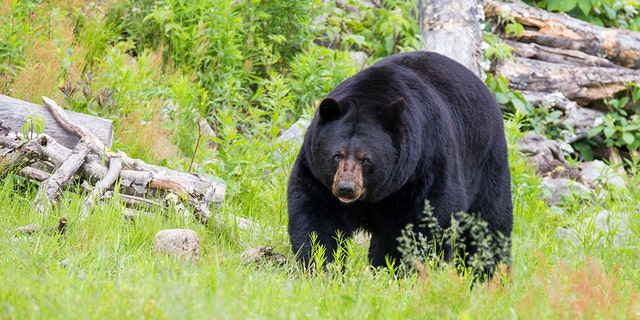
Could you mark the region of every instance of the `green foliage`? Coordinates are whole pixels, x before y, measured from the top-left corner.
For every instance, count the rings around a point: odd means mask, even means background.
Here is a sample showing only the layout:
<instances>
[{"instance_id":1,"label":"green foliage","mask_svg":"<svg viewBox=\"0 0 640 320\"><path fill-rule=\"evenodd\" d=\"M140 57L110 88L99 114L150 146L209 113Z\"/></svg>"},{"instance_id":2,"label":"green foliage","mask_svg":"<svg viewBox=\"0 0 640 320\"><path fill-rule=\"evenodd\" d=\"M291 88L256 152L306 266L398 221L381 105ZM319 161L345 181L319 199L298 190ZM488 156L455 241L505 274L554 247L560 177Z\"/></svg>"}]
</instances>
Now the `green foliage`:
<instances>
[{"instance_id":1,"label":"green foliage","mask_svg":"<svg viewBox=\"0 0 640 320\"><path fill-rule=\"evenodd\" d=\"M640 97L640 87L634 84L630 84L631 95L604 101L608 111L605 117L589 131L588 137L601 136L605 142L607 147L614 147L623 148L630 151L635 151L640 149L640 120L638 116L639 107L636 103Z\"/></svg>"},{"instance_id":2,"label":"green foliage","mask_svg":"<svg viewBox=\"0 0 640 320\"><path fill-rule=\"evenodd\" d=\"M37 135L44 133L45 126L44 122L45 118L36 111L25 110L29 113L25 118L26 121L21 130L23 135L27 139L31 139Z\"/></svg>"},{"instance_id":3,"label":"green foliage","mask_svg":"<svg viewBox=\"0 0 640 320\"><path fill-rule=\"evenodd\" d=\"M357 72L359 67L353 60L348 52L335 50L314 44L310 44L305 50L294 57L290 64L287 80L297 99L297 105L311 108L317 99L326 95L343 80ZM307 114L312 113L307 108ZM304 110L297 110L299 112Z\"/></svg>"},{"instance_id":4,"label":"green foliage","mask_svg":"<svg viewBox=\"0 0 640 320\"><path fill-rule=\"evenodd\" d=\"M513 48L500 39L497 35L485 31L484 35L484 39L488 46L483 50L483 55L486 60L493 61L501 61L508 58L512 58L512 54Z\"/></svg>"},{"instance_id":5,"label":"green foliage","mask_svg":"<svg viewBox=\"0 0 640 320\"><path fill-rule=\"evenodd\" d=\"M504 30L507 35L514 34L517 38L521 35L525 28L521 24L516 21L514 17L508 13L510 12L502 11L498 13L498 23L503 26Z\"/></svg>"},{"instance_id":6,"label":"green foliage","mask_svg":"<svg viewBox=\"0 0 640 320\"><path fill-rule=\"evenodd\" d=\"M416 4L393 0L382 1L379 9L365 2L350 0L341 5L330 8L325 23L317 26L318 32L326 37L325 42L328 47L333 47L343 50L363 51L376 56L387 56L394 53L416 49L420 47L421 39L418 25L413 22L417 19L415 15L417 11Z\"/></svg>"},{"instance_id":7,"label":"green foliage","mask_svg":"<svg viewBox=\"0 0 640 320\"><path fill-rule=\"evenodd\" d=\"M541 104L535 108L531 108L528 114L527 123L530 124L526 128L537 132L553 139L562 138L561 134L565 131L574 131L573 128L569 128L564 122L562 118L563 114L562 110L553 109L552 106Z\"/></svg>"},{"instance_id":8,"label":"green foliage","mask_svg":"<svg viewBox=\"0 0 640 320\"><path fill-rule=\"evenodd\" d=\"M0 14L0 92L6 92L13 80L24 66L24 53L28 46L29 35L34 33L30 19L31 14L34 9L34 4L30 1L11 0L0 4L0 11L9 11L8 15Z\"/></svg>"},{"instance_id":9,"label":"green foliage","mask_svg":"<svg viewBox=\"0 0 640 320\"><path fill-rule=\"evenodd\" d=\"M432 270L443 264L443 257L440 252L444 249L437 246L445 242L444 233L438 221L433 215L433 209L427 200L423 214L422 223L416 226L409 224L401 231L401 235L398 239L399 245L398 250L402 256L402 261L405 266L410 266L414 264L416 260L421 262L425 262ZM429 233L430 237L425 236L424 233L416 232L415 228L425 230Z\"/></svg>"},{"instance_id":10,"label":"green foliage","mask_svg":"<svg viewBox=\"0 0 640 320\"><path fill-rule=\"evenodd\" d=\"M637 12L640 8L640 2L633 0L532 0L528 0L527 3L536 5L551 11L558 11L567 13L572 16L600 26L621 28L636 31L640 31L640 17Z\"/></svg>"},{"instance_id":11,"label":"green foliage","mask_svg":"<svg viewBox=\"0 0 640 320\"><path fill-rule=\"evenodd\" d=\"M513 90L509 88L507 79L501 75L495 75L487 74L485 81L485 83L493 92L498 103L506 107L508 111L512 113L529 114L530 110L529 104L520 92Z\"/></svg>"},{"instance_id":12,"label":"green foliage","mask_svg":"<svg viewBox=\"0 0 640 320\"><path fill-rule=\"evenodd\" d=\"M445 230L442 229L437 219L433 214L433 209L427 201L425 205L422 221L419 225L408 224L402 231L401 235L398 239L399 245L398 249L402 256L402 261L405 267L410 266L415 266L417 262L424 263L432 270L444 266L443 247L437 247L441 245L450 248L454 251L452 263L465 273L467 272L475 277L490 276L483 273L487 270L493 270L497 267L495 260L497 256L504 260L509 258L511 242L499 233L492 232L489 228L487 222L480 219L474 214L459 212L451 215L451 226ZM467 251L467 243L478 250L470 256L461 256L460 254ZM425 236L422 232L416 230L425 230L429 237Z\"/></svg>"}]
</instances>

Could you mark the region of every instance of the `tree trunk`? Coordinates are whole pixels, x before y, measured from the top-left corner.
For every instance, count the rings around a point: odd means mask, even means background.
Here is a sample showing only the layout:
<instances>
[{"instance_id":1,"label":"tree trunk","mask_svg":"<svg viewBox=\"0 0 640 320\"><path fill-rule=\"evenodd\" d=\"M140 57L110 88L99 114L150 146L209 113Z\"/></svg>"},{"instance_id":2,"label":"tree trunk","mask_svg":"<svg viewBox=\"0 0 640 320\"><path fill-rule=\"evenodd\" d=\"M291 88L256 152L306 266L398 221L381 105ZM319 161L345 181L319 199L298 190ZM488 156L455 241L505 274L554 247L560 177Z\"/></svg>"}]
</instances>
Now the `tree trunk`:
<instances>
[{"instance_id":1,"label":"tree trunk","mask_svg":"<svg viewBox=\"0 0 640 320\"><path fill-rule=\"evenodd\" d=\"M456 1L436 0L418 0L420 26L422 35L426 43L426 50L440 53L461 63L477 75L482 78L483 71L479 63L483 60L480 45L482 41L482 32L480 28L479 19L482 15L482 11L476 0L460 0Z\"/></svg>"},{"instance_id":2,"label":"tree trunk","mask_svg":"<svg viewBox=\"0 0 640 320\"><path fill-rule=\"evenodd\" d=\"M44 133L50 136L67 148L72 149L77 145L80 140L78 136L65 130L55 119L49 111L43 106L12 98L4 95L0 95L0 128L4 127L12 132L22 132L22 127L27 121L27 117L32 114L36 114L44 119ZM102 118L70 111L64 111L73 123L80 123L84 126L91 129L91 133L103 143L107 148L111 148L113 136L113 126L112 121Z\"/></svg>"}]
</instances>

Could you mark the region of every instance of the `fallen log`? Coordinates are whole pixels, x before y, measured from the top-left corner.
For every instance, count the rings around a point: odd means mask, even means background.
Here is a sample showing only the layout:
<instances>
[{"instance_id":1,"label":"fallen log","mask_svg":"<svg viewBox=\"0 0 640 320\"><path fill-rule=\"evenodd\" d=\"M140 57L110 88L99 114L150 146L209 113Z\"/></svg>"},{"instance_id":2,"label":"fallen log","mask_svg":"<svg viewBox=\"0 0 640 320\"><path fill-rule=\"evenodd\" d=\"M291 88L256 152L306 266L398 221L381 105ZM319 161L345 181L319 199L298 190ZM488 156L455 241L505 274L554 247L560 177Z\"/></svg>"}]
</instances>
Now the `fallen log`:
<instances>
[{"instance_id":1,"label":"fallen log","mask_svg":"<svg viewBox=\"0 0 640 320\"><path fill-rule=\"evenodd\" d=\"M0 95L0 127L4 127L10 131L20 133L23 126L26 122L27 117L34 114L44 119L44 133L50 136L67 148L72 149L80 141L80 137L67 131L58 123L50 112L43 106L12 98L4 95ZM92 129L91 133L108 148L111 148L113 137L113 124L111 120L106 119L84 114L71 111L63 111L70 120L74 123L82 123L83 125Z\"/></svg>"},{"instance_id":2,"label":"fallen log","mask_svg":"<svg viewBox=\"0 0 640 320\"><path fill-rule=\"evenodd\" d=\"M625 67L636 69L640 68L640 33L632 32L625 30L600 27L572 17L562 13L553 13L537 8L532 7L519 0L506 1L486 0L484 7L486 19L492 21L494 26L500 26L500 20L505 16L509 16L524 27L524 31L520 35L502 33L502 37L527 43L536 43L544 46L566 50L580 51L592 56L603 57L612 62Z\"/></svg>"},{"instance_id":3,"label":"fallen log","mask_svg":"<svg viewBox=\"0 0 640 320\"><path fill-rule=\"evenodd\" d=\"M221 206L227 185L219 181L213 181L200 175L173 170L163 167L147 164L140 160L130 158L122 152L115 153L83 127L74 123L53 100L43 97L46 106L62 129L82 138L73 150L59 143L51 136L43 134L25 142L5 134L0 135L0 145L3 149L0 153L0 174L4 175L11 171L16 172L41 182L41 192L36 198L35 208L46 211L50 204L55 204L57 198L71 176L76 175L95 187L85 201L85 210L90 211L95 200L103 196L107 190L112 190L115 182L119 183L121 194L139 198L164 196L175 193L179 198L187 201L197 219L206 223L211 216L210 205ZM32 168L37 163L43 170Z\"/></svg>"},{"instance_id":4,"label":"fallen log","mask_svg":"<svg viewBox=\"0 0 640 320\"><path fill-rule=\"evenodd\" d=\"M505 39L505 42L514 49L514 54L520 57L552 63L556 63L565 65L580 66L591 66L613 68L622 68L622 67L604 58L590 55L580 51L554 48L541 45L534 43L526 43Z\"/></svg>"},{"instance_id":5,"label":"fallen log","mask_svg":"<svg viewBox=\"0 0 640 320\"><path fill-rule=\"evenodd\" d=\"M512 89L526 92L547 93L558 92L582 106L597 107L602 106L602 100L613 98L616 94L628 90L627 82L640 82L640 39L640 33L617 29L599 27L560 13L553 13L529 6L518 0L506 2L494 0L487 0L484 6L486 18L492 25L492 30L514 49L514 59L506 59L495 64L492 71L506 77ZM520 34L506 33L502 24L505 19L521 24L524 28Z\"/></svg>"},{"instance_id":6,"label":"fallen log","mask_svg":"<svg viewBox=\"0 0 640 320\"><path fill-rule=\"evenodd\" d=\"M596 119L604 116L600 111L610 111L605 101L630 93L629 83L640 83L640 33L620 29L599 27L561 13L554 13L532 7L519 0L502 1L486 0L484 4L485 15L492 31L513 48L513 58L494 62L491 72L502 75L508 80L510 88L521 92L531 103L533 107L552 108L562 111L562 119L565 124L572 116L580 125L566 126L574 130L573 135L565 135L565 142L571 143L588 138L588 131L596 125ZM617 147L611 147L605 152L598 152L615 164L622 164ZM604 147L601 137L596 136L590 139L598 145L591 150L595 153ZM546 98L560 93L562 98L552 105L545 103ZM576 103L588 112L577 112L570 107L572 102ZM625 106L628 116L636 116L632 105ZM509 24L518 24L522 27L510 28L519 32L505 32Z\"/></svg>"},{"instance_id":7,"label":"fallen log","mask_svg":"<svg viewBox=\"0 0 640 320\"><path fill-rule=\"evenodd\" d=\"M561 63L554 63L516 56L512 59L504 60L495 66L494 71L504 76L508 79L511 88L519 91L546 92L560 91L566 97L576 102L582 106L587 106L594 102L612 97L619 92L627 90L626 83L640 81L640 70L580 65Z\"/></svg>"}]
</instances>

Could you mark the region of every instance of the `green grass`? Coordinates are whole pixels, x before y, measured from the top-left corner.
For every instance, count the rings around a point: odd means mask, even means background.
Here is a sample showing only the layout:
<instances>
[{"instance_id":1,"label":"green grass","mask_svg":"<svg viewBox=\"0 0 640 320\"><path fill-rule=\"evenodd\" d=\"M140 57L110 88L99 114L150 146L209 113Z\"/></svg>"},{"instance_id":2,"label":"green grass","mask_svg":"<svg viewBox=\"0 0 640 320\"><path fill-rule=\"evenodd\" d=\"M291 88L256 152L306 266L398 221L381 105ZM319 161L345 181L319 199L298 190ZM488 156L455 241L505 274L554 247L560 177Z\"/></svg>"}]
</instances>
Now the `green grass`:
<instances>
[{"instance_id":1,"label":"green grass","mask_svg":"<svg viewBox=\"0 0 640 320\"><path fill-rule=\"evenodd\" d=\"M286 219L284 199L288 169L293 153L282 158L283 167L268 179L247 173L228 178L232 193L216 213L223 218L233 213L248 217L261 224L260 230L238 230L232 222L204 226L191 219L169 213L149 212L137 216L133 223L124 222L122 208L116 203L100 204L94 213L84 219L79 216L83 196L71 193L66 194L63 203L46 217L36 214L31 207L35 189L8 176L0 184L0 235L0 319L45 318L50 319L111 318L227 318L231 319L262 318L274 319L317 318L423 319L428 318L583 318L591 319L640 317L638 253L639 237L629 237L622 248L612 248L612 240L588 247L572 247L554 235L555 227L570 225L573 215L596 212L604 206L613 211L626 210L633 213L629 226L635 234L640 234L640 221L635 213L640 207L638 192L631 188L597 203L578 199L567 199L564 216L556 219L540 198L539 180L526 165L525 159L512 148L511 158L514 186L515 221L512 276L502 284L495 283L480 285L470 289L471 277L458 275L452 266L428 271L425 279L414 273L399 278L386 271L371 271L367 265L366 248L350 242L345 272L327 271L311 275L301 270L290 253L284 226ZM168 228L192 228L201 238L201 257L196 263L152 253L151 246L155 232ZM268 263L243 265L239 256L246 246L272 245L289 259L284 266ZM62 214L69 219L68 231L63 235L36 234L31 236L12 233L15 228L26 224L55 225ZM509 121L507 131L512 139L518 135L516 123Z\"/></svg>"},{"instance_id":2,"label":"green grass","mask_svg":"<svg viewBox=\"0 0 640 320\"><path fill-rule=\"evenodd\" d=\"M384 270L374 271L367 266L367 248L348 241L349 256L343 271L334 269L309 275L294 261L286 232L286 182L298 148L295 144L275 141L278 134L301 116L311 116L317 100L358 69L348 50L368 52L372 61L391 52L415 50L419 37L406 2L387 0L381 9L361 5L358 13L315 2L161 0L110 1L93 8L82 0L11 1L0 4L0 93L35 102L46 94L67 108L115 120L115 147L143 160L179 170L188 168L197 138L197 119L207 119L215 135L202 137L193 168L196 173L216 175L228 183L224 204L214 211L219 221L204 225L169 210L142 210L131 224L123 219L123 208L116 202L99 203L92 214L84 218L80 215L84 194L65 192L60 205L45 215L34 212L33 203L37 186L13 175L0 178L0 319L141 319L292 319L303 318L326 319L497 319L640 319L640 188L640 163L631 162L626 190L606 190L590 197L571 196L552 209L542 200L541 180L515 147L522 121L505 120L509 142L515 212L512 277L498 276L495 282L471 287L472 278L448 267L397 276ZM168 228L191 228L201 237L200 259L194 263L151 252L155 233ZM604 209L629 216L626 226L633 233L615 245L615 230L606 234L585 223ZM287 257L285 265L270 263L244 265L239 255L249 247L270 246ZM61 215L69 219L66 234L15 234L14 229L30 224L56 226ZM581 242L569 243L555 235L557 227L578 229ZM242 231L232 220L233 215L251 219L261 227ZM332 13L326 24L303 28L316 18L303 15ZM79 91L72 97L64 97L57 88L69 80ZM95 97L104 89L114 92L110 104L100 105ZM292 11L286 20L277 14L284 6ZM320 44L333 43L331 49Z\"/></svg>"}]
</instances>

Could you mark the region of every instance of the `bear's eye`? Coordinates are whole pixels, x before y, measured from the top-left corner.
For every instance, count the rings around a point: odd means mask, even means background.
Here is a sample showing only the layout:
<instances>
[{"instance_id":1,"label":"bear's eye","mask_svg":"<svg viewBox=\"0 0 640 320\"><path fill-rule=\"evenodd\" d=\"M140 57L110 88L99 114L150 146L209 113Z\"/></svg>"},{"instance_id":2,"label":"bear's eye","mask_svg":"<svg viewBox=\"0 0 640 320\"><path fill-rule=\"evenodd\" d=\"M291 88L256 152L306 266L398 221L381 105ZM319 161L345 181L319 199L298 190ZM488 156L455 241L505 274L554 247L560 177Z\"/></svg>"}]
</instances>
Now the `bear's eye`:
<instances>
[{"instance_id":1,"label":"bear's eye","mask_svg":"<svg viewBox=\"0 0 640 320\"><path fill-rule=\"evenodd\" d=\"M370 159L368 158L362 158L360 161L362 165L370 165L371 163Z\"/></svg>"},{"instance_id":2,"label":"bear's eye","mask_svg":"<svg viewBox=\"0 0 640 320\"><path fill-rule=\"evenodd\" d=\"M342 159L342 155L341 154L337 154L333 156L333 160L338 161L340 161Z\"/></svg>"}]
</instances>

